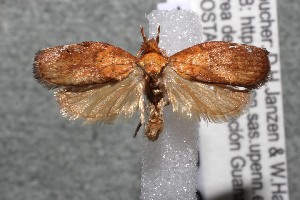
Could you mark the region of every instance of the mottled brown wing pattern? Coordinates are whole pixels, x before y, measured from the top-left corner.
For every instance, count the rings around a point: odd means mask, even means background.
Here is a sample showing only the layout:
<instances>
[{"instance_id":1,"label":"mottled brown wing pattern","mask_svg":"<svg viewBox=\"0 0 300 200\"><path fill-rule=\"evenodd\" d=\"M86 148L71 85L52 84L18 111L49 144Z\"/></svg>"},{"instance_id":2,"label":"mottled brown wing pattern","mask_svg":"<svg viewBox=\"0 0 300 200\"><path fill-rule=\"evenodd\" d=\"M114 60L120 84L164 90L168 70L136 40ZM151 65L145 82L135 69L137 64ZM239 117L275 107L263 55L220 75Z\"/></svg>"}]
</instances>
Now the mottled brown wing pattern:
<instances>
[{"instance_id":1,"label":"mottled brown wing pattern","mask_svg":"<svg viewBox=\"0 0 300 200\"><path fill-rule=\"evenodd\" d=\"M257 88L262 85L267 81L270 70L270 66L268 58L268 52L264 49L253 46L217 41L213 41L199 44L178 52L170 57L170 62L173 69L181 76L189 80L199 81L205 83L214 83L227 85L240 86L250 89Z\"/></svg>"},{"instance_id":2,"label":"mottled brown wing pattern","mask_svg":"<svg viewBox=\"0 0 300 200\"><path fill-rule=\"evenodd\" d=\"M235 118L241 115L246 108L250 100L251 95L249 90L239 90L232 87L218 84L213 84L203 83L195 81L190 81L180 76L170 67L166 67L165 71L166 83L166 90L174 112L178 112L181 116L194 117L198 117L199 120L205 120L213 122L225 122L230 119Z\"/></svg>"},{"instance_id":3,"label":"mottled brown wing pattern","mask_svg":"<svg viewBox=\"0 0 300 200\"><path fill-rule=\"evenodd\" d=\"M213 122L225 122L242 114L249 104L251 97L250 90L259 87L267 81L270 70L270 64L268 58L268 52L264 49L252 46L225 42L208 42L196 45L181 51L168 58L162 49L158 47L158 36L154 39L147 39L142 28L141 30L143 42L137 57L134 56L118 47L109 44L98 42L88 42L47 48L37 53L34 62L34 77L48 88L60 88L55 94L63 115L73 119L82 118L88 123L96 122L105 123L113 123L121 119L128 119L140 111L140 120L135 133L137 133L142 124L145 124L145 135L154 142L158 137L163 128L163 108L167 102L171 103L174 112L178 112L180 116L189 118L196 117L200 120L205 120ZM144 114L149 115L146 124Z\"/></svg>"},{"instance_id":4,"label":"mottled brown wing pattern","mask_svg":"<svg viewBox=\"0 0 300 200\"><path fill-rule=\"evenodd\" d=\"M120 81L113 83L108 83L92 86L59 89L55 94L57 100L61 108L61 113L65 116L71 119L83 118L88 123L96 122L96 121L109 124L121 119L128 119L138 112L138 108L143 104L143 94L144 83L142 80L142 71L137 67L128 77Z\"/></svg>"},{"instance_id":5,"label":"mottled brown wing pattern","mask_svg":"<svg viewBox=\"0 0 300 200\"><path fill-rule=\"evenodd\" d=\"M81 42L83 43L66 45L48 48L39 51L36 55L33 69L35 78L49 88L64 86L78 86L104 83L122 80L132 72L135 66L136 57L118 47L109 44L98 42Z\"/></svg>"}]
</instances>

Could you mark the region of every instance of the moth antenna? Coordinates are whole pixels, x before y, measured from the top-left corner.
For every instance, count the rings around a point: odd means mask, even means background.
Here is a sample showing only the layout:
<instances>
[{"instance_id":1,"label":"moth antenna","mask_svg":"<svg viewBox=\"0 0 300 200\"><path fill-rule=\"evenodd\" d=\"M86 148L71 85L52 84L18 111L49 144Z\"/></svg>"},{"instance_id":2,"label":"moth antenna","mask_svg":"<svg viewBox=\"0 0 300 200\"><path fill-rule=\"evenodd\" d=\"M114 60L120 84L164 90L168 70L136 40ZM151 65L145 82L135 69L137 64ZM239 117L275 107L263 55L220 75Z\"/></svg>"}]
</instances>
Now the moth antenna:
<instances>
[{"instance_id":1,"label":"moth antenna","mask_svg":"<svg viewBox=\"0 0 300 200\"><path fill-rule=\"evenodd\" d=\"M141 26L141 34L144 42L147 42L147 37L146 37L144 32L144 28L145 27Z\"/></svg>"},{"instance_id":2,"label":"moth antenna","mask_svg":"<svg viewBox=\"0 0 300 200\"><path fill-rule=\"evenodd\" d=\"M159 38L160 30L160 26L159 24L158 29L156 39L157 45L159 42Z\"/></svg>"}]
</instances>

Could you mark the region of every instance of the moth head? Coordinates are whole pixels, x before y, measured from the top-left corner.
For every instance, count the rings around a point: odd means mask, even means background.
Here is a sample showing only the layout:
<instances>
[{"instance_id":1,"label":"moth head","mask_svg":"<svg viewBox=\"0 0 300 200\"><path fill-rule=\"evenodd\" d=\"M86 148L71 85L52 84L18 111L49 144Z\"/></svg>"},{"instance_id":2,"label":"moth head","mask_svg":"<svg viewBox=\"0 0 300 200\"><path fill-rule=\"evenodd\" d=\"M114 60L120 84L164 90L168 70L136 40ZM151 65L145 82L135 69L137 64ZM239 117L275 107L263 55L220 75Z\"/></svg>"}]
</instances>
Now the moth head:
<instances>
[{"instance_id":1,"label":"moth head","mask_svg":"<svg viewBox=\"0 0 300 200\"><path fill-rule=\"evenodd\" d=\"M144 29L141 25L141 33L143 40L143 42L141 46L141 51L145 53L148 52L154 52L161 53L161 51L159 47L158 46L159 40L160 26L158 26L158 30L157 35L155 38L149 39L145 36Z\"/></svg>"}]
</instances>

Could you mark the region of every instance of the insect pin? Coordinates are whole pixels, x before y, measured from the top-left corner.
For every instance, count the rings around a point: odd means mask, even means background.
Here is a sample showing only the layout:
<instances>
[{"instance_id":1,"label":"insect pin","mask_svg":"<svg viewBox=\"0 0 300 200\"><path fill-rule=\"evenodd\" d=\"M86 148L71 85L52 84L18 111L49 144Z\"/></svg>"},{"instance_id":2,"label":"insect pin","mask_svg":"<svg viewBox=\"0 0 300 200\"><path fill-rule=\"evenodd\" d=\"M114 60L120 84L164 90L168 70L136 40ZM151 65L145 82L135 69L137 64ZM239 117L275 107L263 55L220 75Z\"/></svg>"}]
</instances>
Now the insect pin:
<instances>
[{"instance_id":1,"label":"insect pin","mask_svg":"<svg viewBox=\"0 0 300 200\"><path fill-rule=\"evenodd\" d=\"M163 108L170 103L174 112L178 113L183 119L188 120L192 117L213 122L225 122L242 114L251 99L251 90L259 88L267 81L270 70L269 53L265 49L248 45L216 41L207 42L195 45L174 54L168 57L163 49L158 47L160 28L155 38L149 39L145 36L142 26L141 31L143 42L136 56L135 56L120 48L103 42L85 42L47 48L36 53L33 70L35 78L49 89L58 88L55 94L63 115L72 119L83 118L87 123L97 122L111 124L118 120L130 118L136 113L140 112L140 121L135 132L135 136L142 125L145 124L145 134L151 142L157 140L164 127Z\"/></svg>"}]
</instances>

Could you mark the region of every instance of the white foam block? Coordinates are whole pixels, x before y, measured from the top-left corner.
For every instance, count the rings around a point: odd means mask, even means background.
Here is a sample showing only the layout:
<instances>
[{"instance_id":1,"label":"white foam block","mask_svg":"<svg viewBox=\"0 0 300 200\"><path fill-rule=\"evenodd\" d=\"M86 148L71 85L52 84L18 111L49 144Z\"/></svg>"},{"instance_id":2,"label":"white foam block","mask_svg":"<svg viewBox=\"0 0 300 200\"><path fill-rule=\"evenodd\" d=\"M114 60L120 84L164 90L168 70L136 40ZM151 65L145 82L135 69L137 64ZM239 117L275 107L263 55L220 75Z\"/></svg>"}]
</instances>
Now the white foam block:
<instances>
[{"instance_id":1,"label":"white foam block","mask_svg":"<svg viewBox=\"0 0 300 200\"><path fill-rule=\"evenodd\" d=\"M198 143L199 121L187 120L181 120L179 116L173 112L171 106L164 107L164 121L165 119L164 129L157 141L153 142L144 139L144 145L142 175L142 181L141 200L165 200L169 199L186 200L191 200L196 199L196 176L198 155ZM165 49L169 56L181 50L193 45L201 42L201 28L200 19L198 15L191 11L175 10L171 11L154 11L146 16L149 20L149 27L150 37L156 37L158 24L161 28L159 47Z\"/></svg>"}]
</instances>

